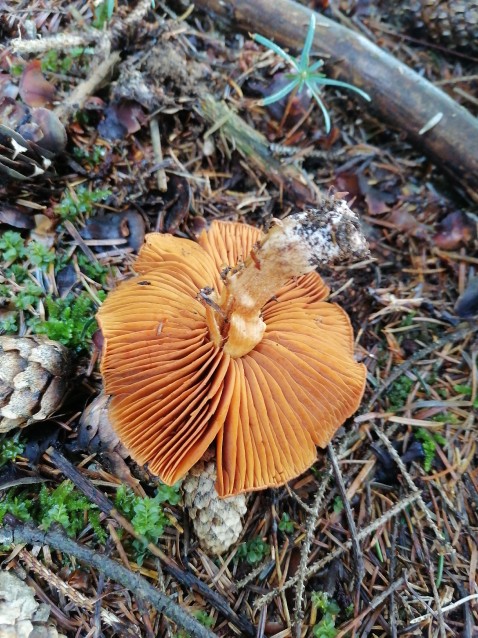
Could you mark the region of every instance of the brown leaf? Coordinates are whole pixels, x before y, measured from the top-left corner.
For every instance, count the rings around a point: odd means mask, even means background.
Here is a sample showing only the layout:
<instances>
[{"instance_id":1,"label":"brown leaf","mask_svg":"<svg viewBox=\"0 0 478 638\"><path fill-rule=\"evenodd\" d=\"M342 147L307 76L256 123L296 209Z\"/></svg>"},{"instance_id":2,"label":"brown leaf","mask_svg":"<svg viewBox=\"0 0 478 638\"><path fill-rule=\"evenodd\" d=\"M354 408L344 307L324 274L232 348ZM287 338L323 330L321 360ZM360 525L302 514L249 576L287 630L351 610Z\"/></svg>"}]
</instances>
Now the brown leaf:
<instances>
[{"instance_id":1,"label":"brown leaf","mask_svg":"<svg viewBox=\"0 0 478 638\"><path fill-rule=\"evenodd\" d=\"M390 211L390 207L386 204L382 195L378 190L373 188L369 188L365 196L365 200L368 208L368 212L370 216L375 216L383 214Z\"/></svg>"},{"instance_id":2,"label":"brown leaf","mask_svg":"<svg viewBox=\"0 0 478 638\"><path fill-rule=\"evenodd\" d=\"M54 86L46 80L41 70L41 62L38 60L34 60L27 64L21 76L19 89L21 98L28 106L35 107L43 107L52 102L55 96L56 90Z\"/></svg>"},{"instance_id":3,"label":"brown leaf","mask_svg":"<svg viewBox=\"0 0 478 638\"><path fill-rule=\"evenodd\" d=\"M347 192L349 195L349 199L362 195L362 192L357 173L347 172L342 172L337 174L333 183L334 187L341 192Z\"/></svg>"},{"instance_id":4,"label":"brown leaf","mask_svg":"<svg viewBox=\"0 0 478 638\"><path fill-rule=\"evenodd\" d=\"M174 233L185 220L188 216L191 199L191 191L188 181L183 177L172 175L169 178L167 193L165 193L165 203L164 208L159 214L157 228L161 232Z\"/></svg>"},{"instance_id":5,"label":"brown leaf","mask_svg":"<svg viewBox=\"0 0 478 638\"><path fill-rule=\"evenodd\" d=\"M478 277L473 277L469 282L466 288L457 300L455 307L455 312L459 317L466 318L470 318L478 314Z\"/></svg>"},{"instance_id":6,"label":"brown leaf","mask_svg":"<svg viewBox=\"0 0 478 638\"><path fill-rule=\"evenodd\" d=\"M453 250L467 244L476 237L476 224L471 217L462 211L456 211L447 215L438 226L438 232L432 237L433 241L440 249L447 250Z\"/></svg>"},{"instance_id":7,"label":"brown leaf","mask_svg":"<svg viewBox=\"0 0 478 638\"><path fill-rule=\"evenodd\" d=\"M392 211L388 218L388 221L394 224L398 230L410 236L416 237L420 239L424 239L428 237L428 228L422 223L404 207L399 207Z\"/></svg>"},{"instance_id":8,"label":"brown leaf","mask_svg":"<svg viewBox=\"0 0 478 638\"><path fill-rule=\"evenodd\" d=\"M4 202L0 206L0 223L19 228L33 229L35 226L35 220L32 214L24 209Z\"/></svg>"},{"instance_id":9,"label":"brown leaf","mask_svg":"<svg viewBox=\"0 0 478 638\"><path fill-rule=\"evenodd\" d=\"M83 239L108 240L108 242L117 238L124 245L125 238L128 244L133 250L138 251L144 243L145 229L144 218L137 212L131 210L119 213L108 213L88 219L84 227L81 229L80 234ZM104 247L99 241L99 246L102 251Z\"/></svg>"}]
</instances>

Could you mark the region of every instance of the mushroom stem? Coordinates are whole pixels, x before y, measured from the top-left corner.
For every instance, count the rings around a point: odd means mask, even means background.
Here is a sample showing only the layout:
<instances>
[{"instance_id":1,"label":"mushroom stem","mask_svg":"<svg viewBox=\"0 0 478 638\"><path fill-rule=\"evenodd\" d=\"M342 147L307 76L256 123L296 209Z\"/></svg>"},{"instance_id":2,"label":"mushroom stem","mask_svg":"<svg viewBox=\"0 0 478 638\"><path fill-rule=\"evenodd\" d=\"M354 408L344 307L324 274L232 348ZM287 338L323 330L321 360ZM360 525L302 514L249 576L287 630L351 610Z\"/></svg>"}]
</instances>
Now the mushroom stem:
<instances>
[{"instance_id":1,"label":"mushroom stem","mask_svg":"<svg viewBox=\"0 0 478 638\"><path fill-rule=\"evenodd\" d=\"M289 279L309 273L318 266L367 257L369 253L367 243L360 229L358 218L350 209L345 201L326 198L318 208L291 215L283 220L274 220L274 224L259 245L252 250L246 262L237 266L226 276L224 290L219 298L212 293L208 300L207 318L212 341L233 358L241 357L249 352L261 341L266 327L261 317L261 309Z\"/></svg>"}]
</instances>

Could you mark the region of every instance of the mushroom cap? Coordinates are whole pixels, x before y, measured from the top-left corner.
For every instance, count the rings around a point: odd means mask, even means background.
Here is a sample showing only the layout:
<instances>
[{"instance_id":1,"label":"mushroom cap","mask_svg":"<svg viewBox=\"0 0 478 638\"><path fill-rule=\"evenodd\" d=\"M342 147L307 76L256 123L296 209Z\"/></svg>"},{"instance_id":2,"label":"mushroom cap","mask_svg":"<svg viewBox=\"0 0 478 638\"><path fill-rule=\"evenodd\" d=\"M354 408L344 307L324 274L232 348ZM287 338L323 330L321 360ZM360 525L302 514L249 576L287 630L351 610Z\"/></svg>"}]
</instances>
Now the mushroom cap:
<instances>
[{"instance_id":1,"label":"mushroom cap","mask_svg":"<svg viewBox=\"0 0 478 638\"><path fill-rule=\"evenodd\" d=\"M223 268L248 257L253 245L263 237L261 231L245 224L214 221L197 243L165 234L149 234L134 266L139 275L121 284L107 298L97 316L105 340L102 368L107 393L112 395L110 417L114 428L134 459L170 485L181 479L215 440L218 495L224 496L281 485L302 473L316 461L316 446L325 447L337 429L359 406L365 385L366 367L353 360L353 331L347 314L337 305L324 301L330 291L316 272L289 281L261 310L266 329L262 341L245 356L233 359L210 341L204 305L196 298L200 289L210 285L220 293L223 284L220 274Z\"/></svg>"}]
</instances>

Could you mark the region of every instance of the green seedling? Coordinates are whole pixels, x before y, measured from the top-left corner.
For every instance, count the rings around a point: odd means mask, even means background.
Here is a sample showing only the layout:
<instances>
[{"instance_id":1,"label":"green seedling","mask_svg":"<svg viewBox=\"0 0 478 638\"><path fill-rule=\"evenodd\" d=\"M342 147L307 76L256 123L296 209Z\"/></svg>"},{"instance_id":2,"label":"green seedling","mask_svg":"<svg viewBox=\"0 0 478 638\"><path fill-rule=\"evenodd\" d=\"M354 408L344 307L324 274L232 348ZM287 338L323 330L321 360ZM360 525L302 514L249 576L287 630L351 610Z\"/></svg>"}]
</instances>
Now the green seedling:
<instances>
[{"instance_id":1,"label":"green seedling","mask_svg":"<svg viewBox=\"0 0 478 638\"><path fill-rule=\"evenodd\" d=\"M326 592L312 592L311 598L312 604L315 607L321 612L322 616L321 620L313 627L312 634L315 638L334 638L339 633L335 626L336 618L340 611L340 608L335 600L331 599Z\"/></svg>"},{"instance_id":2,"label":"green seedling","mask_svg":"<svg viewBox=\"0 0 478 638\"><path fill-rule=\"evenodd\" d=\"M155 497L141 497L134 494L131 489L121 485L116 492L115 506L130 520L133 527L137 533L144 537L144 543L137 539L131 542L136 552L136 560L138 564L142 564L148 543L156 544L162 535L169 520L163 509L163 503L175 505L180 501L179 484L171 487L161 484L157 489Z\"/></svg>"},{"instance_id":3,"label":"green seedling","mask_svg":"<svg viewBox=\"0 0 478 638\"><path fill-rule=\"evenodd\" d=\"M255 41L269 49L284 59L294 70L290 73L286 74L286 78L291 81L283 88L272 95L259 101L262 105L267 106L282 99L292 92L297 93L306 88L318 104L323 114L326 134L330 133L331 125L330 116L320 96L320 86L333 86L345 88L360 94L366 101L371 101L370 96L365 92L350 84L328 78L318 70L324 65L324 60L319 60L309 65L309 61L316 25L315 15L312 11L308 31L300 57L294 58L272 41L257 33L252 36Z\"/></svg>"},{"instance_id":4,"label":"green seedling","mask_svg":"<svg viewBox=\"0 0 478 638\"><path fill-rule=\"evenodd\" d=\"M290 517L285 511L282 515L281 519L279 522L278 527L280 531L286 534L292 534L294 531L294 524Z\"/></svg>"},{"instance_id":5,"label":"green seedling","mask_svg":"<svg viewBox=\"0 0 478 638\"><path fill-rule=\"evenodd\" d=\"M13 461L19 456L23 453L24 449L23 443L19 442L19 432L14 435L3 439L0 443L0 468L7 464L8 462Z\"/></svg>"},{"instance_id":6,"label":"green seedling","mask_svg":"<svg viewBox=\"0 0 478 638\"><path fill-rule=\"evenodd\" d=\"M86 216L91 215L95 206L100 202L106 199L111 195L111 191L107 189L91 191L84 186L80 186L73 195L69 190L65 192L60 203L56 206L55 211L62 220L73 220L81 215Z\"/></svg>"},{"instance_id":7,"label":"green seedling","mask_svg":"<svg viewBox=\"0 0 478 638\"><path fill-rule=\"evenodd\" d=\"M240 545L236 554L236 559L241 560L245 559L250 565L254 565L262 561L270 552L270 546L264 541L260 537L256 537Z\"/></svg>"},{"instance_id":8,"label":"green seedling","mask_svg":"<svg viewBox=\"0 0 478 638\"><path fill-rule=\"evenodd\" d=\"M422 442L424 457L423 465L426 472L430 471L435 458L437 446L440 445L444 446L447 442L445 438L440 434L429 430L425 428L420 428L414 433L415 439L416 439Z\"/></svg>"},{"instance_id":9,"label":"green seedling","mask_svg":"<svg viewBox=\"0 0 478 638\"><path fill-rule=\"evenodd\" d=\"M103 29L106 24L112 17L114 10L115 4L115 0L104 0L104 1L96 5L94 13L95 15L93 23L93 27L99 29Z\"/></svg>"}]
</instances>

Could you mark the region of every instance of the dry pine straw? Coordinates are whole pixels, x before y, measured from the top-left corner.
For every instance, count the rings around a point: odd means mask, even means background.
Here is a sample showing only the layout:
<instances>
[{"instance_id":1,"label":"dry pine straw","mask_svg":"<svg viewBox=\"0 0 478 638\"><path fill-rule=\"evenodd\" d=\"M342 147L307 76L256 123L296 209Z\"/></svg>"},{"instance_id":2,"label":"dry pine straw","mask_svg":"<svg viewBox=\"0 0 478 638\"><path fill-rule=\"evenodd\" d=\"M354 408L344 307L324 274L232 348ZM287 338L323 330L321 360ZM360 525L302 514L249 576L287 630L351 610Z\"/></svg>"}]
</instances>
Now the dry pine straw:
<instances>
[{"instance_id":1,"label":"dry pine straw","mask_svg":"<svg viewBox=\"0 0 478 638\"><path fill-rule=\"evenodd\" d=\"M343 608L353 604L352 618L341 617L337 635L384 635L469 636L478 623L476 573L478 561L478 482L473 402L477 396L475 333L466 326L454 328L446 320L453 307L454 291L462 292L475 261L462 249L438 252L430 241L416 238L417 228L403 228L385 212L377 215L372 210L373 192L367 203L360 197L355 206L369 226L375 263L358 268L336 269L331 278L334 290L343 289L336 299L349 310L357 331L357 353L368 365L370 383L364 406L346 436L334 441L337 474L322 453L316 470L291 482L290 487L252 496L242 541L260 537L269 543L272 553L255 569L233 561L237 549L214 561L192 544L186 561L183 556L184 538L181 508L171 509L171 525L161 540L161 552L185 566L260 627L258 631L280 638L290 636L295 617L311 628L321 617L311 604L311 591L328 591ZM117 584L105 580L97 570L85 568L86 578L77 580L61 571L63 555L45 545L31 550L16 548L3 565L28 569L31 584L52 607L54 620L66 635L95 635L100 626L105 635L173 635L171 625ZM189 176L196 216L207 220L236 210L246 221L262 224L281 195L242 160L232 165L228 141L217 137L218 153L202 152L206 125L193 117L188 133L179 128L166 141L163 150L175 169ZM344 114L330 102L334 119L344 132L343 156L314 167L317 182L352 185L357 172L384 192L398 188L406 209L430 229L453 203L437 196L422 180L423 163L392 134L380 131L374 149L367 145L367 126ZM182 587L162 569L160 560L149 556L141 567L134 564L115 525L108 521L107 553L133 570L137 570L185 609L206 611L216 621L214 632L225 637L239 634L201 595ZM400 467L392 484L373 479L382 464L371 446L379 447L400 463L400 453L410 445L419 426L441 432L448 444L436 448L436 462L427 474L419 461ZM155 178L143 175L138 169L144 148L151 146L147 134L135 148L132 163L130 142L121 143L108 181L126 202L128 191L124 184L137 183L153 190ZM119 481L93 456L84 458L80 470L104 490L112 495ZM413 382L401 407L390 411L389 397L396 369ZM106 249L99 261L119 267L127 276L127 254ZM293 535L278 534L277 524L285 512L296 522ZM226 184L233 171L241 171L245 186L239 193ZM39 467L40 476L59 481L58 470L47 461ZM338 512L334 507L343 485L350 507ZM253 112L245 114L253 125L263 129L265 120ZM471 398L458 395L455 385L471 386ZM93 389L101 385L97 372L92 372L87 382ZM418 64L422 59L405 47L403 55ZM288 141L305 146L305 138L295 132ZM78 540L85 544L94 539L87 528ZM363 566L364 574L357 588L357 566ZM444 424L433 419L444 412L448 418ZM313 117L303 130L313 133ZM342 168L341 182L336 175L338 165ZM351 515L356 529L352 536Z\"/></svg>"}]
</instances>

